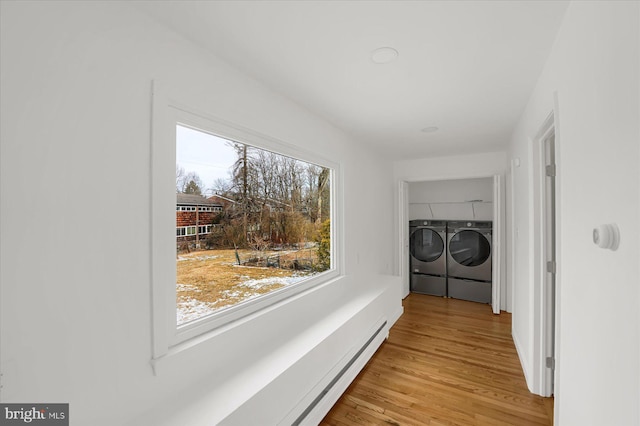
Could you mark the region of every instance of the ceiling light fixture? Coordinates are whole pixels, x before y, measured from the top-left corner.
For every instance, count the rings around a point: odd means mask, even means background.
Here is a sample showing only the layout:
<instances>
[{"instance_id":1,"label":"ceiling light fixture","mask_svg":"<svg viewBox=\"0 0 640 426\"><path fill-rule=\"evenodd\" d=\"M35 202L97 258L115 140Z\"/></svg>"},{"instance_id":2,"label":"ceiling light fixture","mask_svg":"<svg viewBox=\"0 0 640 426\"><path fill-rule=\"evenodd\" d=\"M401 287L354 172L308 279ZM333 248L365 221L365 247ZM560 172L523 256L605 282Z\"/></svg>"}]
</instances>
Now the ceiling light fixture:
<instances>
[{"instance_id":1,"label":"ceiling light fixture","mask_svg":"<svg viewBox=\"0 0 640 426\"><path fill-rule=\"evenodd\" d=\"M439 128L435 126L431 126L429 127L423 128L421 131L425 133L433 133L438 131L439 129Z\"/></svg>"},{"instance_id":2,"label":"ceiling light fixture","mask_svg":"<svg viewBox=\"0 0 640 426\"><path fill-rule=\"evenodd\" d=\"M371 57L372 61L377 64L385 64L389 63L393 61L397 58L399 54L397 50L393 48L389 47L381 47L376 49L372 52Z\"/></svg>"}]
</instances>

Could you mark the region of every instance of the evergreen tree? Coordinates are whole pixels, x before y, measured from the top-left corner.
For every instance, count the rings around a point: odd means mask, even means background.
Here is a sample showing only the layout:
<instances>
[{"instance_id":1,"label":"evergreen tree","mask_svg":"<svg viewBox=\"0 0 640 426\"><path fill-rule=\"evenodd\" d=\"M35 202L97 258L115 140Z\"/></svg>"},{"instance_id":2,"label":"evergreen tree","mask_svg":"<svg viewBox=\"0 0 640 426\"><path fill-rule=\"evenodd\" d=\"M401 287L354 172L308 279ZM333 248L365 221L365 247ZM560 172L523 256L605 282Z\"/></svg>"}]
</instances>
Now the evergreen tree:
<instances>
[{"instance_id":1,"label":"evergreen tree","mask_svg":"<svg viewBox=\"0 0 640 426\"><path fill-rule=\"evenodd\" d=\"M184 189L184 193L187 194L191 194L202 195L202 192L200 186L194 180L190 180L187 184Z\"/></svg>"}]
</instances>

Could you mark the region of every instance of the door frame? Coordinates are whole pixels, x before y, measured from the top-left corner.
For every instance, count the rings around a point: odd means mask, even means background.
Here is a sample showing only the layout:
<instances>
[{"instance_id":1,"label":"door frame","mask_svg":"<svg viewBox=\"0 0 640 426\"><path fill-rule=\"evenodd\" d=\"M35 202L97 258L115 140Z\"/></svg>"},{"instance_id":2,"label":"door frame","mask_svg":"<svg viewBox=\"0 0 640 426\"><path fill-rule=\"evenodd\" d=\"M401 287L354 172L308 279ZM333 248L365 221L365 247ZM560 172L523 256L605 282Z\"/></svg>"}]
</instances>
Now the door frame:
<instances>
[{"instance_id":1,"label":"door frame","mask_svg":"<svg viewBox=\"0 0 640 426\"><path fill-rule=\"evenodd\" d=\"M502 292L504 274L503 267L503 239L505 222L504 219L505 210L504 195L504 179L502 175L493 175L493 218L492 237L493 241L492 256L492 309L494 314L500 314L500 310L506 310L507 306L504 300L501 296ZM498 249L494 250L497 244ZM506 288L504 293L507 293Z\"/></svg>"},{"instance_id":2,"label":"door frame","mask_svg":"<svg viewBox=\"0 0 640 426\"><path fill-rule=\"evenodd\" d=\"M398 186L398 206L401 206L398 210L398 217L397 228L399 239L399 249L397 250L398 258L398 274L401 278L402 286L402 299L406 298L410 292L410 275L409 271L410 265L409 258L409 225L408 196L409 182L400 179Z\"/></svg>"},{"instance_id":3,"label":"door frame","mask_svg":"<svg viewBox=\"0 0 640 426\"><path fill-rule=\"evenodd\" d=\"M531 168L533 189L531 193L533 210L530 246L532 255L530 261L533 267L534 311L535 316L534 321L534 392L542 396L548 397L556 393L558 349L558 322L559 318L558 297L560 260L559 255L559 195L558 172L559 168L557 119L555 109L546 118L535 137L530 140ZM554 153L556 169L554 196L554 209L555 237L550 242L547 215L546 161L545 142L553 135L555 139ZM552 288L550 275L547 271L547 262L550 244L554 246L555 256L554 284ZM547 366L547 357L553 358L553 369Z\"/></svg>"},{"instance_id":4,"label":"door frame","mask_svg":"<svg viewBox=\"0 0 640 426\"><path fill-rule=\"evenodd\" d=\"M408 179L398 179L398 191L397 224L398 236L396 244L398 256L397 274L401 277L403 298L407 296L410 292L409 255L409 231L408 227L409 209L408 188L410 183L451 180L486 178L493 178L494 204L493 221L492 264L492 309L494 314L500 314L500 310L506 310L505 304L501 302L501 294L506 291L505 286L506 284L503 259L504 253L504 178L502 174L479 174L475 175L448 176Z\"/></svg>"}]
</instances>

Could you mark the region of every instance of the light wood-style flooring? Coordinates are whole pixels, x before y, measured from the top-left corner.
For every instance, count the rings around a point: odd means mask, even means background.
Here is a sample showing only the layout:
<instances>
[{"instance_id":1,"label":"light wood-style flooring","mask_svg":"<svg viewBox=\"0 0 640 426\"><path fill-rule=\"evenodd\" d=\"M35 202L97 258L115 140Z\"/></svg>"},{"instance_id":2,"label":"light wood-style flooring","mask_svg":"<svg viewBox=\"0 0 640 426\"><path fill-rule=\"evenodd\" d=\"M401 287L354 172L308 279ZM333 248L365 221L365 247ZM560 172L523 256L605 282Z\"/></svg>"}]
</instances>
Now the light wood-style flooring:
<instances>
[{"instance_id":1,"label":"light wood-style flooring","mask_svg":"<svg viewBox=\"0 0 640 426\"><path fill-rule=\"evenodd\" d=\"M321 423L325 426L366 425L388 424L397 425L483 425L491 426L512 425L553 425L553 399L536 396L528 391L511 335L511 314L494 315L489 305L412 293L403 301L405 313L391 329L389 339L384 343Z\"/></svg>"}]
</instances>

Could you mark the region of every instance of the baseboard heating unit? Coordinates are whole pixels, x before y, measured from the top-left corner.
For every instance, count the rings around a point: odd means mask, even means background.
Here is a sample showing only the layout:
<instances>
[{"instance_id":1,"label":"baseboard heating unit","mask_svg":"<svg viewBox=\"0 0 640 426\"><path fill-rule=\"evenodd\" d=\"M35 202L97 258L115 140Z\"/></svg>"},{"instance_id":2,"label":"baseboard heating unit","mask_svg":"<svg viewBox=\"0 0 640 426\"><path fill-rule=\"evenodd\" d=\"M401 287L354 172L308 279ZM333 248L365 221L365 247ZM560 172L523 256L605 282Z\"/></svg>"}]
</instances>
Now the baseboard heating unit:
<instances>
[{"instance_id":1,"label":"baseboard heating unit","mask_svg":"<svg viewBox=\"0 0 640 426\"><path fill-rule=\"evenodd\" d=\"M372 343L377 339L387 324L386 319L370 337L365 343L337 374L291 425L296 426L310 424L317 424L317 422L307 417L323 402L329 403L329 401L323 401L332 390L335 392L334 388L343 378L348 380L347 385L351 382L367 362L369 358L364 360L360 360L362 365L353 372L351 379L345 376L367 349L375 351L382 342L382 339L379 339L379 344L372 347ZM345 386L330 404L332 406L346 388Z\"/></svg>"}]
</instances>

